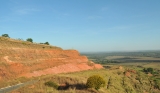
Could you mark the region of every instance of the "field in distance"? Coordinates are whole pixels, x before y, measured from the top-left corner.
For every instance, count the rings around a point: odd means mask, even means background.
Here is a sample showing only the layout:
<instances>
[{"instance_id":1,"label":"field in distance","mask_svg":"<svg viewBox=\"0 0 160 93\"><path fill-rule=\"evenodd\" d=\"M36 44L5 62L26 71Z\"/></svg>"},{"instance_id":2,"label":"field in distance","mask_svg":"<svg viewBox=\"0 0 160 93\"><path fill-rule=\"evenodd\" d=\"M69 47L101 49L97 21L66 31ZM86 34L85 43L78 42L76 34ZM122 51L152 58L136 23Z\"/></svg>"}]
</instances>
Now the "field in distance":
<instances>
[{"instance_id":1,"label":"field in distance","mask_svg":"<svg viewBox=\"0 0 160 93\"><path fill-rule=\"evenodd\" d=\"M160 51L145 51L141 52L113 52L109 53L105 52L95 53L83 53L81 54L85 55L91 60L97 63L104 64L128 64L126 65L133 64L138 64L136 65L140 64L153 63L160 63Z\"/></svg>"}]
</instances>

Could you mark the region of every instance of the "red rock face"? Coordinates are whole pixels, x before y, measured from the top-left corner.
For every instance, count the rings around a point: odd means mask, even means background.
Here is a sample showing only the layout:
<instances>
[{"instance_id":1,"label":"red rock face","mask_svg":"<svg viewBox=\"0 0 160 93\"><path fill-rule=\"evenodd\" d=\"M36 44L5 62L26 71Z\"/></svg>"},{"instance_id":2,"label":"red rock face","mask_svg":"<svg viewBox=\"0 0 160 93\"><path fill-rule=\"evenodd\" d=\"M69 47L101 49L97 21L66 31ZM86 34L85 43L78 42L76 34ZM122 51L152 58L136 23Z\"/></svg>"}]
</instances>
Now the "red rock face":
<instances>
[{"instance_id":1,"label":"red rock face","mask_svg":"<svg viewBox=\"0 0 160 93\"><path fill-rule=\"evenodd\" d=\"M15 48L17 47L12 48L14 47L7 48L9 47L4 47L0 49L0 63L1 61L0 68L0 80L2 80L7 77L10 78L12 77L13 78L25 76L26 77L35 77L48 74L52 74L63 73L79 71L93 69L99 69L103 68L101 65L92 63L92 65L88 65L88 61L89 62L86 56L81 56L78 51L74 50L70 50L54 49L48 49L30 48L22 46L22 47Z\"/></svg>"}]
</instances>

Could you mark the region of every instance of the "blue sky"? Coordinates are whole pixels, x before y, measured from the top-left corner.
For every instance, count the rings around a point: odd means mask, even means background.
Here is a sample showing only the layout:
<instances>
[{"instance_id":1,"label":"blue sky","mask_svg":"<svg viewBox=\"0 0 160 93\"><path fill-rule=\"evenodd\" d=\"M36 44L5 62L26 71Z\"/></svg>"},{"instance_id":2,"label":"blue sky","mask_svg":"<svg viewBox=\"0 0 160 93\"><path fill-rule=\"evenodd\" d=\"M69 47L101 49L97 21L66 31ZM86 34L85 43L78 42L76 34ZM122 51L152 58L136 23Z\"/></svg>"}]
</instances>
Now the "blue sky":
<instances>
[{"instance_id":1,"label":"blue sky","mask_svg":"<svg viewBox=\"0 0 160 93\"><path fill-rule=\"evenodd\" d=\"M51 45L58 46L64 49L75 49L81 52L88 52L111 51L128 51L151 50L160 50L160 0L0 0L0 34L8 34L12 38L22 38L24 41L28 38L32 38L34 42L41 43L39 42L44 42L48 41Z\"/></svg>"}]
</instances>

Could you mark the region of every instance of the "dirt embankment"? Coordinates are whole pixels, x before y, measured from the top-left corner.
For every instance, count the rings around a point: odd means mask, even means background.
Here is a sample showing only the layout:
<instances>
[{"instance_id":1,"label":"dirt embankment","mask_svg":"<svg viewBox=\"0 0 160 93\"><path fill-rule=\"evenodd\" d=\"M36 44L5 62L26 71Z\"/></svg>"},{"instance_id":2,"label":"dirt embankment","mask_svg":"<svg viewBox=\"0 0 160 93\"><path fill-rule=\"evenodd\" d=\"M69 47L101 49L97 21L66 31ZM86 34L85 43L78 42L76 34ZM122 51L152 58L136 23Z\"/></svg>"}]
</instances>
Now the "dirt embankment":
<instances>
[{"instance_id":1,"label":"dirt embankment","mask_svg":"<svg viewBox=\"0 0 160 93\"><path fill-rule=\"evenodd\" d=\"M81 56L78 51L74 50L64 50L60 48L56 48L49 46L38 45L34 44L26 43L22 42L8 41L7 43L5 42L0 42L0 80L13 78L25 76L26 77L30 77L34 76L34 77L48 74L52 74L63 73L79 71L93 69L98 69L103 68L102 66L98 64L94 64L93 62L88 61L87 57L85 56Z\"/></svg>"}]
</instances>

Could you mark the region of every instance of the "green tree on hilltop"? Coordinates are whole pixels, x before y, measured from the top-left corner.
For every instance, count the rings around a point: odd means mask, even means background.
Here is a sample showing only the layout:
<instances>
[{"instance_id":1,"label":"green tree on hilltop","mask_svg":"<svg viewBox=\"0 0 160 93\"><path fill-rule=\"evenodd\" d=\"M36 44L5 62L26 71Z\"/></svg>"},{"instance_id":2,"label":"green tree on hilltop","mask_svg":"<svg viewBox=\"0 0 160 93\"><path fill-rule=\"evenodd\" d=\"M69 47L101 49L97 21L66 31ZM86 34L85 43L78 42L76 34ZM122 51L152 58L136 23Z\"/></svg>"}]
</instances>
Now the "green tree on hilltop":
<instances>
[{"instance_id":1,"label":"green tree on hilltop","mask_svg":"<svg viewBox=\"0 0 160 93\"><path fill-rule=\"evenodd\" d=\"M2 34L2 37L6 37L10 38L8 34Z\"/></svg>"},{"instance_id":2,"label":"green tree on hilltop","mask_svg":"<svg viewBox=\"0 0 160 93\"><path fill-rule=\"evenodd\" d=\"M44 44L49 45L49 42L45 42Z\"/></svg>"},{"instance_id":3,"label":"green tree on hilltop","mask_svg":"<svg viewBox=\"0 0 160 93\"><path fill-rule=\"evenodd\" d=\"M33 42L33 39L32 38L28 38L27 40L26 38L26 41L31 42Z\"/></svg>"}]
</instances>

